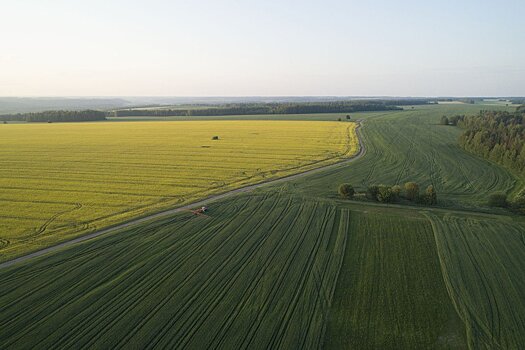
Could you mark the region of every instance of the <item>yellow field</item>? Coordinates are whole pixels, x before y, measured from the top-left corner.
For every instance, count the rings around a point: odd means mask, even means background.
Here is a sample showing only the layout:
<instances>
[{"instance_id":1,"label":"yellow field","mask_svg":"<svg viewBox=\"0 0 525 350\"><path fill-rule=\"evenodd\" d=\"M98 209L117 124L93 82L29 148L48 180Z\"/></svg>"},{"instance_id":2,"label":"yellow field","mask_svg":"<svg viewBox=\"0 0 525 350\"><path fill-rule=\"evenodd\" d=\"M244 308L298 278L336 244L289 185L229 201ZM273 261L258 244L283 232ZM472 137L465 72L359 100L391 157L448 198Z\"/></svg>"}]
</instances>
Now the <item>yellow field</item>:
<instances>
[{"instance_id":1,"label":"yellow field","mask_svg":"<svg viewBox=\"0 0 525 350\"><path fill-rule=\"evenodd\" d=\"M354 123L277 121L191 121L187 122L125 122L53 124L16 124L0 125L0 260L4 260L28 251L43 247L71 237L143 215L178 205L244 185L263 181L331 163L356 153L358 147ZM217 142L211 139L216 135L221 138Z\"/></svg>"}]
</instances>

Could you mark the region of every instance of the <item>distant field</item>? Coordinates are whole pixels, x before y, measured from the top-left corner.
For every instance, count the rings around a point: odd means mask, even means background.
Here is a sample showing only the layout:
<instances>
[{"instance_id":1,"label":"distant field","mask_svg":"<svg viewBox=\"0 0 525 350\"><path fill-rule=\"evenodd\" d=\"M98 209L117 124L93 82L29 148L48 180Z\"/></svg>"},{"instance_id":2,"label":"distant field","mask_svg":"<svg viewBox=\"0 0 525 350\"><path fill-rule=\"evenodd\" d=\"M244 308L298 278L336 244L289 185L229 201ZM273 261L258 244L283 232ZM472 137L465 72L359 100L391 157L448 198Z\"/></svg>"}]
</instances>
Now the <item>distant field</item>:
<instances>
[{"instance_id":1,"label":"distant field","mask_svg":"<svg viewBox=\"0 0 525 350\"><path fill-rule=\"evenodd\" d=\"M0 125L0 205L0 260L53 243L59 240L161 209L177 205L240 186L263 181L335 162L356 153L358 147L354 123L263 121L230 121L212 122L201 121L197 122L151 122L64 124L32 124ZM211 140L214 135L219 136L219 140Z\"/></svg>"},{"instance_id":2,"label":"distant field","mask_svg":"<svg viewBox=\"0 0 525 350\"><path fill-rule=\"evenodd\" d=\"M338 121L338 119L345 120L347 113L319 113L315 114L264 114L242 115L205 116L168 116L164 117L148 116L133 116L111 117L106 118L111 121L150 121L154 120L173 121L186 121L209 120L290 120L303 121L307 120L322 121ZM358 116L365 115L371 115L386 112L356 112L349 115L355 120Z\"/></svg>"},{"instance_id":3,"label":"distant field","mask_svg":"<svg viewBox=\"0 0 525 350\"><path fill-rule=\"evenodd\" d=\"M490 193L498 191L510 193L523 186L523 179L511 174L500 166L466 152L458 145L458 139L463 129L452 126L438 125L441 115L467 114L477 114L482 106L463 104L461 105L443 105L421 106L398 112L356 114L355 118L364 119L363 138L367 148L366 155L347 168L335 169L294 181L293 186L294 191L301 191L306 195L322 197L337 197L337 185L347 181L364 191L371 184L401 185L409 181L417 181L423 189L432 184L437 190L440 206L462 208L476 208L485 207ZM495 107L492 109L501 109L506 107Z\"/></svg>"}]
</instances>

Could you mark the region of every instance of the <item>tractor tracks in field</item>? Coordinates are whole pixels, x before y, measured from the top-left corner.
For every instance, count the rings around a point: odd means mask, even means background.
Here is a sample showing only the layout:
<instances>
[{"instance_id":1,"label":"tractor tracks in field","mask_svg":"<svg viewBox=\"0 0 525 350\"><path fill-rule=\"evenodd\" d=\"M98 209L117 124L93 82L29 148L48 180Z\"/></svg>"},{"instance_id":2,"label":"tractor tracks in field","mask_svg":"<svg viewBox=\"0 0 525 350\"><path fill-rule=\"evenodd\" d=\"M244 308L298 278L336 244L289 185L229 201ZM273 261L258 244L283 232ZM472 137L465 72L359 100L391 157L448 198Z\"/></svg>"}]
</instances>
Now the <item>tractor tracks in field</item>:
<instances>
[{"instance_id":1,"label":"tractor tracks in field","mask_svg":"<svg viewBox=\"0 0 525 350\"><path fill-rule=\"evenodd\" d=\"M490 278L483 268L483 263L475 253L472 241L465 236L466 232L473 237L478 244L482 244L480 237L473 235L476 230L471 227L480 223L471 219L462 219L449 214L440 220L435 216L428 213L424 213L432 228L443 279L449 296L466 329L471 329L466 333L475 333L478 342L483 342L489 348L494 347L501 348L505 347L501 344L502 325L501 318L502 312L493 286L490 282ZM463 269L475 275L478 285L477 289L480 297L486 301L486 319L477 317L473 305L463 298L464 291L459 284L453 283L450 270L452 264L449 260L450 249L446 237L449 232L458 232L462 235L457 235L461 250L465 254L465 258L462 262ZM483 250L490 250L486 245ZM498 232L491 231L495 234Z\"/></svg>"},{"instance_id":2,"label":"tractor tracks in field","mask_svg":"<svg viewBox=\"0 0 525 350\"><path fill-rule=\"evenodd\" d=\"M363 157L366 153L366 148L363 141L362 128L365 121L357 120L358 125L355 130L356 130L359 148L356 154L348 158L338 162L294 174L275 179L263 181L258 183L242 187L219 194L210 196L200 200L175 208L136 218L126 222L116 225L57 244L28 254L0 263L0 269L6 268L13 265L50 253L54 252L81 242L89 240L108 233L127 228L152 220L186 211L195 207L203 206L216 201L239 194L250 192L262 187L281 183L296 179L328 170L340 168Z\"/></svg>"},{"instance_id":3,"label":"tractor tracks in field","mask_svg":"<svg viewBox=\"0 0 525 350\"><path fill-rule=\"evenodd\" d=\"M65 210L57 213L52 216L42 225L38 228L34 234L35 235L39 235L43 234L54 221L61 216L72 212L78 210L82 208L82 204L80 203L74 203L74 208Z\"/></svg>"}]
</instances>

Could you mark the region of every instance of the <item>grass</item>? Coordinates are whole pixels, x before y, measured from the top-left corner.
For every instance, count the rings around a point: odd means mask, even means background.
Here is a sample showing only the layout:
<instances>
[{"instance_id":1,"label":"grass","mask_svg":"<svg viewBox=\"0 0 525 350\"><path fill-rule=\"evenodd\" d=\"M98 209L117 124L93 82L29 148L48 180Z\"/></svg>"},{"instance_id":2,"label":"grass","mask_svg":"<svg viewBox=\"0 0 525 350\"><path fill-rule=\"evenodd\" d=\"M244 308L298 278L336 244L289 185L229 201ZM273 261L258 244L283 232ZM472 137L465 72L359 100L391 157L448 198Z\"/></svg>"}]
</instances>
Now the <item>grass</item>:
<instances>
[{"instance_id":1,"label":"grass","mask_svg":"<svg viewBox=\"0 0 525 350\"><path fill-rule=\"evenodd\" d=\"M355 123L318 122L260 121L202 121L198 122L150 122L67 124L31 124L3 125L0 129L0 201L2 208L0 215L0 261L78 235L149 213L178 205L244 185L260 182L332 163L355 153L358 147L355 135ZM211 141L216 134L221 140Z\"/></svg>"}]
</instances>

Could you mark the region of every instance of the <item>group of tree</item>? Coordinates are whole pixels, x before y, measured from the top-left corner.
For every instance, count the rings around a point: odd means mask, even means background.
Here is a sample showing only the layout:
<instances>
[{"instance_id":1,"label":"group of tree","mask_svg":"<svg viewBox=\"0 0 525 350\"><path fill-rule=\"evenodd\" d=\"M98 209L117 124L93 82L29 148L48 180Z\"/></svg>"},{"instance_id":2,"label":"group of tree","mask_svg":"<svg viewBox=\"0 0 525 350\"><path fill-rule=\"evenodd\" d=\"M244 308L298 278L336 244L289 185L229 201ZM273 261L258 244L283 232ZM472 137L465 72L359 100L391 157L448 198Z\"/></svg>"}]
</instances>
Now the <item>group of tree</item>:
<instances>
[{"instance_id":1,"label":"group of tree","mask_svg":"<svg viewBox=\"0 0 525 350\"><path fill-rule=\"evenodd\" d=\"M515 98L510 98L508 99L513 105L525 105L525 98L523 97L513 97ZM524 106L520 106L522 107Z\"/></svg>"},{"instance_id":2,"label":"group of tree","mask_svg":"<svg viewBox=\"0 0 525 350\"><path fill-rule=\"evenodd\" d=\"M6 115L0 115L0 121L15 121L38 122L73 122L96 121L106 120L106 113L102 111L92 110L73 111L63 110L58 110L56 111L49 111L29 113L22 113Z\"/></svg>"},{"instance_id":3,"label":"group of tree","mask_svg":"<svg viewBox=\"0 0 525 350\"><path fill-rule=\"evenodd\" d=\"M479 114L474 116L468 116L461 119L457 125L465 129L464 133L460 136L459 143L464 149L500 164L507 168L520 173L525 176L525 110L522 109L512 113L504 111L483 111Z\"/></svg>"},{"instance_id":4,"label":"group of tree","mask_svg":"<svg viewBox=\"0 0 525 350\"><path fill-rule=\"evenodd\" d=\"M208 116L231 115L253 115L276 114L302 114L325 113L347 113L371 111L403 110L399 105L414 104L428 104L431 102L427 100L364 100L362 101L351 100L347 101L321 102L274 103L239 103L204 106L191 106L171 108L160 108L122 109L114 111L113 115L117 117L126 116L153 116L157 117L176 116Z\"/></svg>"},{"instance_id":5,"label":"group of tree","mask_svg":"<svg viewBox=\"0 0 525 350\"><path fill-rule=\"evenodd\" d=\"M448 125L457 126L460 120L463 120L465 116L463 115L457 115L449 117L444 115L444 116L441 117L440 122L441 125Z\"/></svg>"},{"instance_id":6,"label":"group of tree","mask_svg":"<svg viewBox=\"0 0 525 350\"><path fill-rule=\"evenodd\" d=\"M424 98L416 98L412 99L386 99L380 100L383 102L387 104L400 106L404 106L421 105L437 104L437 100L431 100Z\"/></svg>"},{"instance_id":7,"label":"group of tree","mask_svg":"<svg viewBox=\"0 0 525 350\"><path fill-rule=\"evenodd\" d=\"M369 185L364 196L370 200L385 203L394 203L398 202L402 199L421 204L432 205L437 205L437 193L433 185L431 185L421 194L419 185L415 182L407 182L403 188L399 185L390 186L388 185ZM340 185L338 191L340 196L347 199L352 199L357 193L353 186L350 184L346 183Z\"/></svg>"},{"instance_id":8,"label":"group of tree","mask_svg":"<svg viewBox=\"0 0 525 350\"><path fill-rule=\"evenodd\" d=\"M485 99L483 98L463 98L459 97L461 98L440 98L436 100L439 102L459 102L467 104L474 104L477 102L481 102Z\"/></svg>"},{"instance_id":9,"label":"group of tree","mask_svg":"<svg viewBox=\"0 0 525 350\"><path fill-rule=\"evenodd\" d=\"M525 187L512 199L514 200L509 200L507 194L501 192L497 192L493 193L489 196L488 203L489 206L494 207L509 208L520 212L525 214Z\"/></svg>"},{"instance_id":10,"label":"group of tree","mask_svg":"<svg viewBox=\"0 0 525 350\"><path fill-rule=\"evenodd\" d=\"M479 98L461 98L457 100L460 102L462 102L468 104L475 104L477 100L478 101L483 101L483 99Z\"/></svg>"}]
</instances>

